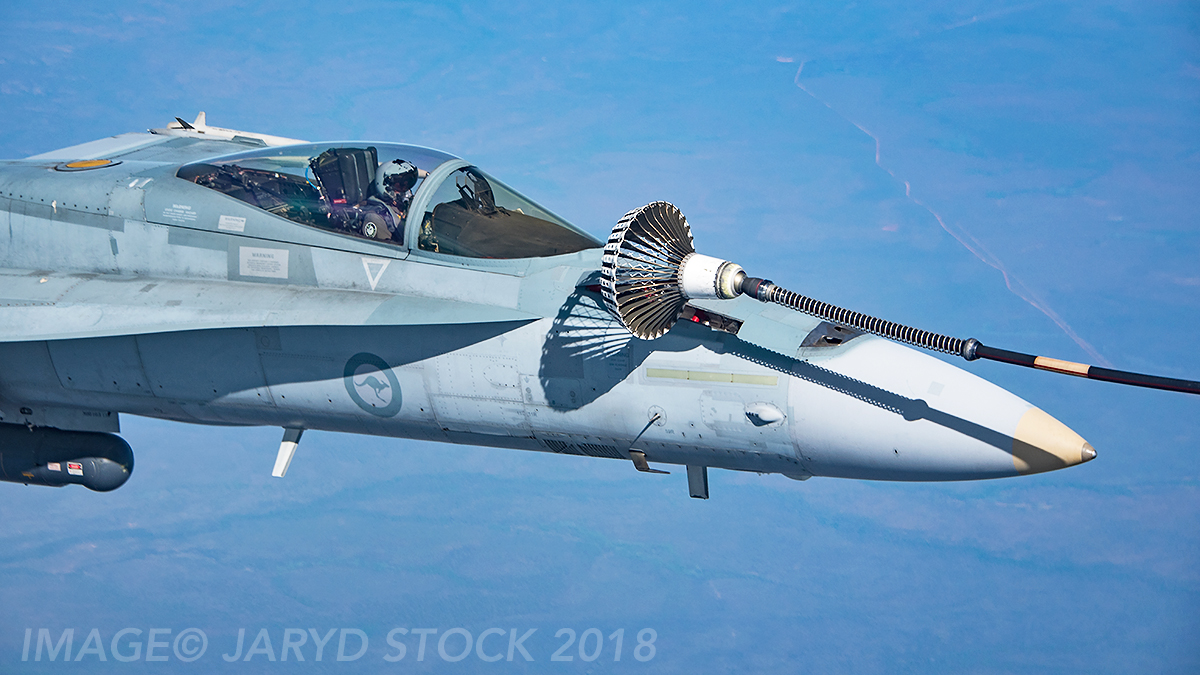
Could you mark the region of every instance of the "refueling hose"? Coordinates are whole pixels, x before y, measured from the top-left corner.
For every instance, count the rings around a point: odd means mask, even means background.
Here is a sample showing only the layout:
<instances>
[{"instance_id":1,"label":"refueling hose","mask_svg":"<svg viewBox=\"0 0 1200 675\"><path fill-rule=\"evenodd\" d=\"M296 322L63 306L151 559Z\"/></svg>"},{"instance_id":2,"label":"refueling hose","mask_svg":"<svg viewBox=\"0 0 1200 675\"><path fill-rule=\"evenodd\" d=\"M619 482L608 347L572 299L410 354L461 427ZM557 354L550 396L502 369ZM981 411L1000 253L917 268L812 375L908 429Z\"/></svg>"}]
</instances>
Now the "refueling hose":
<instances>
[{"instance_id":1,"label":"refueling hose","mask_svg":"<svg viewBox=\"0 0 1200 675\"><path fill-rule=\"evenodd\" d=\"M1134 373L989 347L972 338L966 340L911 327L832 305L782 288L765 279L746 276L741 272L735 286L744 294L764 302L775 303L827 321L933 351L958 355L969 361L984 359L1096 380L1185 393L1200 394L1200 382Z\"/></svg>"}]
</instances>

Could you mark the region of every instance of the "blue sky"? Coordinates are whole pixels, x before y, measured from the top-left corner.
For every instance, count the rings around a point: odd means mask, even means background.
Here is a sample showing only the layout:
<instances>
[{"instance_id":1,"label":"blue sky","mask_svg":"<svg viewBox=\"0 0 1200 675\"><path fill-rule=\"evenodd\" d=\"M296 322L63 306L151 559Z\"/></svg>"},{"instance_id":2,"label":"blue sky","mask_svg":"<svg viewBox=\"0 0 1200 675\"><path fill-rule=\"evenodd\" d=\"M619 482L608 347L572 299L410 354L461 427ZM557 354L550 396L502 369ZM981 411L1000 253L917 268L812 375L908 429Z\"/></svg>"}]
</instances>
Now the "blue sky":
<instances>
[{"instance_id":1,"label":"blue sky","mask_svg":"<svg viewBox=\"0 0 1200 675\"><path fill-rule=\"evenodd\" d=\"M207 112L211 124L314 140L358 138L419 143L462 155L586 229L603 235L626 210L660 198L673 201L689 216L701 251L716 252L789 288L877 315L1007 348L1177 377L1200 377L1200 230L1195 207L1200 177L1200 12L1187 3L730 3L625 3L571 7L550 3L236 4L208 2L5 5L0 16L0 157L18 157ZM0 672L61 672L62 663L20 663L25 628L76 629L76 646L93 626L108 640L121 628L201 627L212 641L203 662L238 671L376 672L382 665L420 672L474 671L479 660L383 663L392 627L535 628L536 661L489 664L513 672L1196 672L1200 665L1200 400L979 363L965 366L1049 411L1097 446L1098 461L1052 474L980 483L906 485L713 473L711 501L687 500L682 476L646 477L617 462L316 433L306 435L286 481L269 478L279 430L192 427L127 417L122 424L139 462L132 480L115 494L0 485ZM229 650L238 630L270 629L276 653L285 627L358 627L372 638L367 655L355 662L225 664L214 657ZM563 628L627 631L623 661L549 662ZM637 630L655 628L658 652L647 665L630 658ZM184 670L182 665L109 660L100 671Z\"/></svg>"}]
</instances>

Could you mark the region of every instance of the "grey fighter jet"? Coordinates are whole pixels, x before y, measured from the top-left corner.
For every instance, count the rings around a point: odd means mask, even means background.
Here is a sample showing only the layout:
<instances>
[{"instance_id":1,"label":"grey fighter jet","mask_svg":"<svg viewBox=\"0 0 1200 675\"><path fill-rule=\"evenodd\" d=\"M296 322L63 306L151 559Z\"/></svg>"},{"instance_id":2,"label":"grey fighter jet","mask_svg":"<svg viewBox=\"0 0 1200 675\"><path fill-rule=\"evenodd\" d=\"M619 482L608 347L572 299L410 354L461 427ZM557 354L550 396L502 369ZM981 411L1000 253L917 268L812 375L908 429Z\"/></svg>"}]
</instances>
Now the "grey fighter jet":
<instances>
[{"instance_id":1,"label":"grey fighter jet","mask_svg":"<svg viewBox=\"0 0 1200 675\"><path fill-rule=\"evenodd\" d=\"M605 243L579 229L468 161L430 148L390 143L346 142L316 143L207 126L203 113L193 122L108 138L0 164L0 479L19 483L115 490L133 471L133 452L117 434L120 413L202 424L276 426L284 431L272 472L284 476L305 430L312 429L559 453L630 462L639 472L666 473L651 466L684 465L691 497L708 498L707 467L778 474L799 480L817 476L910 481L972 480L1042 472L1089 461L1096 453L1078 434L1017 396L913 347L1003 361L1081 376L1196 393L1197 383L1124 373L1001 350L876 319L786 291L732 263L695 253L686 220L676 207L660 201L627 213Z\"/></svg>"}]
</instances>

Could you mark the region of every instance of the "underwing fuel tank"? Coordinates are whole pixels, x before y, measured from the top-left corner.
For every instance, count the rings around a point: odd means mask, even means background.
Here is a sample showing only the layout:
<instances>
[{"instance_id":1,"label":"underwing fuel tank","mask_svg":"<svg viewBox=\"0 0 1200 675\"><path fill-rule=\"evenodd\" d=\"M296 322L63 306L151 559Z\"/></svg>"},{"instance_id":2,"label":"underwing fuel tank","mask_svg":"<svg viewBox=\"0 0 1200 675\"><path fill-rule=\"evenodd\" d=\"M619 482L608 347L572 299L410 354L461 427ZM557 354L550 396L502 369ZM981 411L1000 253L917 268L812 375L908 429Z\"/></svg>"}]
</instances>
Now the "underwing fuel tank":
<instances>
[{"instance_id":1,"label":"underwing fuel tank","mask_svg":"<svg viewBox=\"0 0 1200 675\"><path fill-rule=\"evenodd\" d=\"M133 469L134 457L131 448L122 438L109 433L67 431L45 427L29 428L21 425L0 423L0 480L11 482L59 487L69 484L80 484L94 491L107 492L122 486L128 479Z\"/></svg>"}]
</instances>

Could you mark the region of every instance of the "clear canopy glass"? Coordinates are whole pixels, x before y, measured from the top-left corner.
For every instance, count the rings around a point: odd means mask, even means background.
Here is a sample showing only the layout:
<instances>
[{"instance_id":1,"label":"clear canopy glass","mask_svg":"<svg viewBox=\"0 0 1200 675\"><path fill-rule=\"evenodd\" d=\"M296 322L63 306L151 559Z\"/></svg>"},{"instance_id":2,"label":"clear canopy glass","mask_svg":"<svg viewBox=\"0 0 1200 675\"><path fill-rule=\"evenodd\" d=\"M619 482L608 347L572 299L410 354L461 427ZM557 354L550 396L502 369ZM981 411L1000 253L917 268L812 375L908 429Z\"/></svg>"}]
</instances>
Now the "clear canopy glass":
<instances>
[{"instance_id":1,"label":"clear canopy glass","mask_svg":"<svg viewBox=\"0 0 1200 675\"><path fill-rule=\"evenodd\" d=\"M436 186L423 215L417 245L422 250L466 257L508 259L560 255L602 246L599 241L474 166L466 166L452 172Z\"/></svg>"},{"instance_id":2,"label":"clear canopy glass","mask_svg":"<svg viewBox=\"0 0 1200 675\"><path fill-rule=\"evenodd\" d=\"M603 246L600 242L489 175L451 155L428 148L400 143L324 143L260 148L182 166L176 175L298 223L399 245L403 244L406 222L418 230L418 249L430 252L466 257L507 259L558 255ZM389 162L407 162L417 169L418 180L404 195L383 195L376 185L376 173ZM426 204L422 214L408 214L410 204ZM434 184L426 178L431 173L441 177ZM450 161L461 165L436 171Z\"/></svg>"},{"instance_id":3,"label":"clear canopy glass","mask_svg":"<svg viewBox=\"0 0 1200 675\"><path fill-rule=\"evenodd\" d=\"M451 155L419 146L382 143L321 143L261 148L185 165L176 173L179 177L216 190L292 221L363 237L402 245L407 206L412 198L411 190L397 199L382 199L374 185L377 168L396 159L415 165L421 178L447 161L460 161ZM418 179L412 189L419 190L422 181Z\"/></svg>"}]
</instances>

